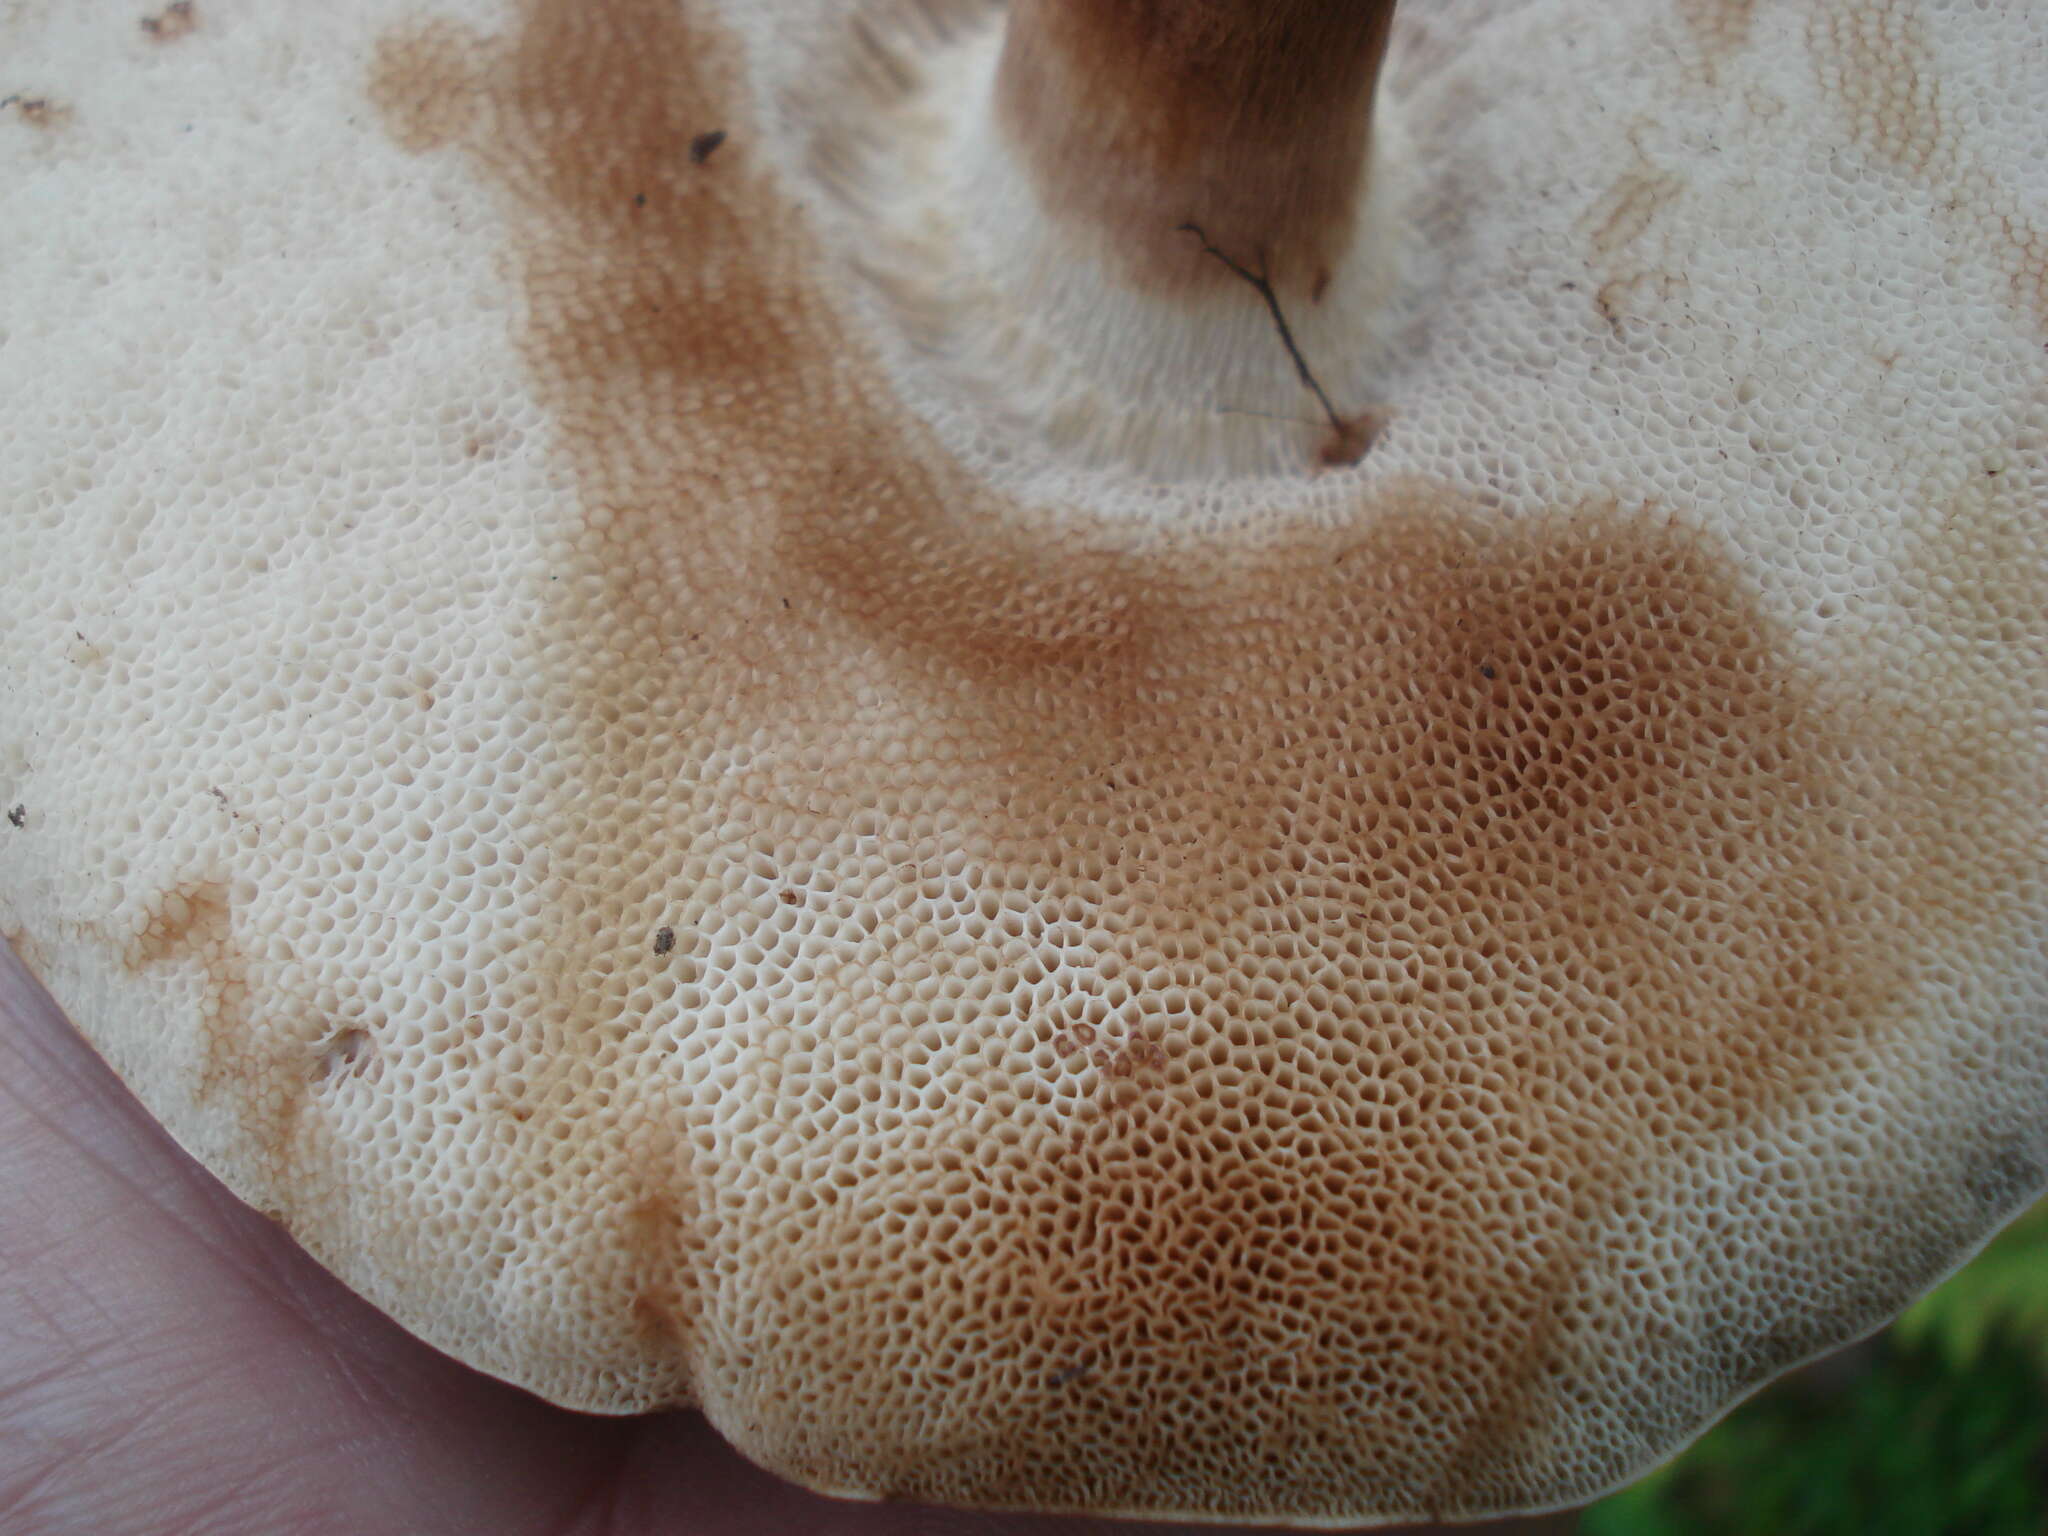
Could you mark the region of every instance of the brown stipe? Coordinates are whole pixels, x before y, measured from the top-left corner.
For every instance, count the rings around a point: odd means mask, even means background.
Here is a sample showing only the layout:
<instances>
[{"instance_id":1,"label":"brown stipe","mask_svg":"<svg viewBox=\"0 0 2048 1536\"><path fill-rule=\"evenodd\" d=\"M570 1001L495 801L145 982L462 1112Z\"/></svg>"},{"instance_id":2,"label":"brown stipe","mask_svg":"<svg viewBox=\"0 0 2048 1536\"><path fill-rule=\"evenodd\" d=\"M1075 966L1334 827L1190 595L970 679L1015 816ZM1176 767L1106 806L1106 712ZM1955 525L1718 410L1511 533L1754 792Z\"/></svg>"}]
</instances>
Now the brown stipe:
<instances>
[{"instance_id":1,"label":"brown stipe","mask_svg":"<svg viewBox=\"0 0 2048 1536\"><path fill-rule=\"evenodd\" d=\"M1194 289L1216 270L1175 237L1182 225L1198 222L1221 248L1266 251L1268 277L1278 288L1308 297L1345 256L1366 180L1373 101L1395 8L1393 0L1019 0L1011 12L997 84L997 112L1051 213L1094 227L1129 261L1134 277L1150 286Z\"/></svg>"}]
</instances>

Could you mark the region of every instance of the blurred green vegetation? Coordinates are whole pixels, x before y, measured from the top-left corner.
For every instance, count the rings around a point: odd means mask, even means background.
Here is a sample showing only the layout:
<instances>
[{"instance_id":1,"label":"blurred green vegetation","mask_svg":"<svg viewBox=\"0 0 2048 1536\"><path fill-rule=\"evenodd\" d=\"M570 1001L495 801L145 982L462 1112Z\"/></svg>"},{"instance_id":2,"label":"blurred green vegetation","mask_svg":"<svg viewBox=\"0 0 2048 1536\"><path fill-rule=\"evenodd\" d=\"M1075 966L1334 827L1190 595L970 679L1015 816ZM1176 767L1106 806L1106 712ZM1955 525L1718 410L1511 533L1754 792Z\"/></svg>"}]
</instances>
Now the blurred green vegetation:
<instances>
[{"instance_id":1,"label":"blurred green vegetation","mask_svg":"<svg viewBox=\"0 0 2048 1536\"><path fill-rule=\"evenodd\" d=\"M1880 1338L1792 1375L1745 1403L1669 1466L1585 1511L1578 1536L2042 1536L2048 1532L2048 1201L2010 1225L1974 1262L1912 1308Z\"/></svg>"}]
</instances>

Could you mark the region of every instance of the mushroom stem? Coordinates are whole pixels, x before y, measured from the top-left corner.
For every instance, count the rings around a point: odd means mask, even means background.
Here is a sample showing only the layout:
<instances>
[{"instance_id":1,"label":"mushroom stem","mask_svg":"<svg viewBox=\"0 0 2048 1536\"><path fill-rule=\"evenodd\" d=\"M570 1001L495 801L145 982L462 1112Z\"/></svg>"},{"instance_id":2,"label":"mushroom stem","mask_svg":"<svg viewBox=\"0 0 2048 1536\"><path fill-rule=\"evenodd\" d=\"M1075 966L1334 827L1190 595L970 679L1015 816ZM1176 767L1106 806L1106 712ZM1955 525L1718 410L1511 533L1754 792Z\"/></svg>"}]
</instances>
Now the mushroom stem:
<instances>
[{"instance_id":1,"label":"mushroom stem","mask_svg":"<svg viewBox=\"0 0 2048 1536\"><path fill-rule=\"evenodd\" d=\"M1395 0L1014 0L997 77L996 114L1049 215L1093 226L1128 261L1131 279L1148 288L1203 292L1232 278L1179 231L1197 224L1217 249L1265 274L1278 292L1318 299L1347 250L1366 180L1374 94L1390 31Z\"/></svg>"}]
</instances>

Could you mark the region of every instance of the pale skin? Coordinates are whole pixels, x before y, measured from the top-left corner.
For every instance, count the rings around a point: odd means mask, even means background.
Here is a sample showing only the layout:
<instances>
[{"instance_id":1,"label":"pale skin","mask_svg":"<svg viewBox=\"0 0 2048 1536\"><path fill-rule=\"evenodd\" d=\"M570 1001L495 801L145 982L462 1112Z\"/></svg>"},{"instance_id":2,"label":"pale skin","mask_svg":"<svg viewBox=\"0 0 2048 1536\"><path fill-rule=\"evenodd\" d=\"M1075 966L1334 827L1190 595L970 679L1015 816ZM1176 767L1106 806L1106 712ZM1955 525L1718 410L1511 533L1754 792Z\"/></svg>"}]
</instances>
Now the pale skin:
<instances>
[{"instance_id":1,"label":"pale skin","mask_svg":"<svg viewBox=\"0 0 2048 1536\"><path fill-rule=\"evenodd\" d=\"M16 1536L105 1531L141 1536L685 1536L1092 1536L1228 1532L1221 1526L1167 1526L839 1503L788 1485L742 1460L693 1412L608 1420L564 1411L470 1370L419 1343L324 1272L275 1225L240 1203L173 1144L75 1034L46 994L0 944L0 1526ZM1566 1516L1458 1529L1528 1536L1571 1529Z\"/></svg>"}]
</instances>

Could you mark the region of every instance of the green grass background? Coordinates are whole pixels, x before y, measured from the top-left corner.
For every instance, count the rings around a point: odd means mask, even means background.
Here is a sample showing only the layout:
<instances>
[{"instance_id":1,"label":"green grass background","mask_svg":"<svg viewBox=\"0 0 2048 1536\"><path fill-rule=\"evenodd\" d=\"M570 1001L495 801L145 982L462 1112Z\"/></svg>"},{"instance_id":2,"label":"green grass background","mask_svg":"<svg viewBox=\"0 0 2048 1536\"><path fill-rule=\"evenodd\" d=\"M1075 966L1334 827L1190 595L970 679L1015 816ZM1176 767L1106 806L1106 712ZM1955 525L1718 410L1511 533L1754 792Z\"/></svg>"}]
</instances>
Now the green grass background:
<instances>
[{"instance_id":1,"label":"green grass background","mask_svg":"<svg viewBox=\"0 0 2048 1536\"><path fill-rule=\"evenodd\" d=\"M1975 1260L1875 1340L1796 1373L1745 1403L1669 1466L1582 1513L1577 1536L2042 1536L2048 1532L2048 1200L2009 1227Z\"/></svg>"}]
</instances>

